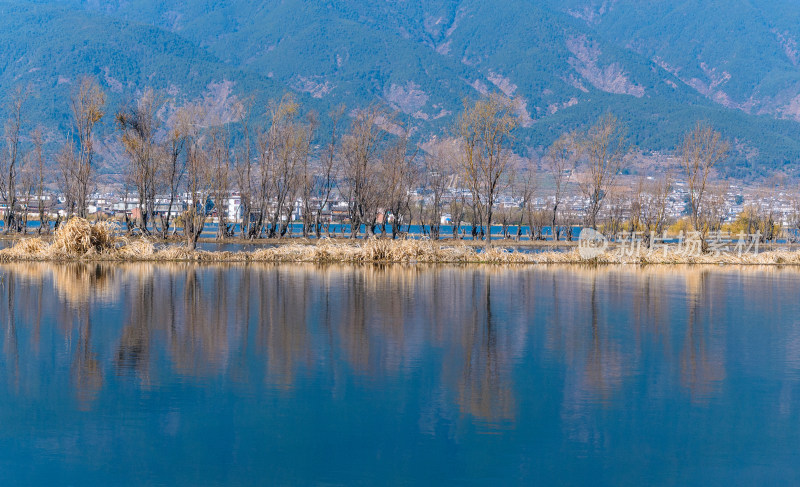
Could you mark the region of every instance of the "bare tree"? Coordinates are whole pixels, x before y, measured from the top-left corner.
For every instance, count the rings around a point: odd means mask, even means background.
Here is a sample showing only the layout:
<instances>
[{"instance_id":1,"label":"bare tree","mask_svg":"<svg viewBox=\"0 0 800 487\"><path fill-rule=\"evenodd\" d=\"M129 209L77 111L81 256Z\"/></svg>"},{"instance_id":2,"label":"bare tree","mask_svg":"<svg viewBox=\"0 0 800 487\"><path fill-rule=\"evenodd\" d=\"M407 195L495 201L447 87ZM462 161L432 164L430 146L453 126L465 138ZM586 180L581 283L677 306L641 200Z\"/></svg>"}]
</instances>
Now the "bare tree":
<instances>
[{"instance_id":1,"label":"bare tree","mask_svg":"<svg viewBox=\"0 0 800 487\"><path fill-rule=\"evenodd\" d=\"M253 202L250 212L252 222L248 223L250 233L248 237L252 239L260 237L265 228L270 207L272 190L271 183L271 168L274 155L277 136L275 134L283 117L283 110L275 109L272 105L268 110L268 115L270 126L266 129L262 129L258 134L256 142L258 151L257 162L258 167L255 172L257 183L251 186Z\"/></svg>"},{"instance_id":2,"label":"bare tree","mask_svg":"<svg viewBox=\"0 0 800 487\"><path fill-rule=\"evenodd\" d=\"M509 227L518 209L507 201L497 207L495 211L495 220L500 222L501 230L501 238L505 240L509 238ZM517 171L522 169L515 159L511 159L508 167L502 176L503 180L500 185L508 195L509 192L513 200L516 195L516 185L518 177Z\"/></svg>"},{"instance_id":3,"label":"bare tree","mask_svg":"<svg viewBox=\"0 0 800 487\"><path fill-rule=\"evenodd\" d=\"M278 103L271 103L268 109L269 127L259 135L258 141L259 157L259 182L258 189L260 205L258 218L253 235L260 235L266 225L267 237L282 237L287 231L299 185L300 170L309 155L313 127L309 124L297 121L300 107L293 95L287 94ZM266 216L271 215L268 222Z\"/></svg>"},{"instance_id":4,"label":"bare tree","mask_svg":"<svg viewBox=\"0 0 800 487\"><path fill-rule=\"evenodd\" d=\"M514 171L515 176L510 184L512 196L516 201L519 201L518 218L516 223L517 231L514 238L518 241L522 235L522 226L527 222L531 221L532 214L535 210L534 205L534 196L538 187L538 183L536 171L530 165L530 160L528 167L521 167ZM533 239L533 234L530 238Z\"/></svg>"},{"instance_id":5,"label":"bare tree","mask_svg":"<svg viewBox=\"0 0 800 487\"><path fill-rule=\"evenodd\" d=\"M311 158L305 158L301 165L300 178L300 189L302 229L303 237L307 238L313 233L318 239L322 235L322 215L328 205L335 186L338 172L338 161L337 154L339 146L338 137L338 124L345 108L341 106L331 112L332 122L331 139L324 147L316 163L312 163ZM309 124L314 127L318 126L315 118L309 116Z\"/></svg>"},{"instance_id":6,"label":"bare tree","mask_svg":"<svg viewBox=\"0 0 800 487\"><path fill-rule=\"evenodd\" d=\"M545 238L543 234L543 228L550 223L550 212L545 210L532 208L527 213L527 222L529 226L531 235L531 240L542 240Z\"/></svg>"},{"instance_id":7,"label":"bare tree","mask_svg":"<svg viewBox=\"0 0 800 487\"><path fill-rule=\"evenodd\" d=\"M320 166L318 172L314 178L314 183L310 196L315 202L311 211L313 214L314 230L317 238L320 238L322 230L321 221L323 212L328 205L337 180L340 167L338 155L340 148L340 144L338 132L338 124L344 112L344 106L341 106L331 112L332 124L331 137L320 159Z\"/></svg>"},{"instance_id":8,"label":"bare tree","mask_svg":"<svg viewBox=\"0 0 800 487\"><path fill-rule=\"evenodd\" d=\"M39 225L37 233L41 234L42 232L49 233L50 230L47 206L45 202L45 196L46 172L44 158L44 137L42 127L36 127L31 134L33 146L32 161L32 166L31 170L33 174L34 184L32 194L36 196Z\"/></svg>"},{"instance_id":9,"label":"bare tree","mask_svg":"<svg viewBox=\"0 0 800 487\"><path fill-rule=\"evenodd\" d=\"M650 238L650 234L661 235L665 231L668 217L669 196L673 188L673 180L671 172L668 172L651 180L642 179L637 186L637 199L635 207L638 211L638 219L645 232L644 238L650 247L653 243Z\"/></svg>"},{"instance_id":10,"label":"bare tree","mask_svg":"<svg viewBox=\"0 0 800 487\"><path fill-rule=\"evenodd\" d=\"M444 197L452 180L453 155L444 147L440 145L434 148L432 152L425 157L424 164L423 179L425 188L430 195L430 219L428 223L430 230L430 235L432 239L436 240L440 239L442 214L445 202ZM452 222L454 226L456 222Z\"/></svg>"},{"instance_id":11,"label":"bare tree","mask_svg":"<svg viewBox=\"0 0 800 487\"><path fill-rule=\"evenodd\" d=\"M302 136L298 138L295 150L297 173L295 186L287 213L287 221L289 225L290 235L293 228L291 224L291 218L297 208L301 222L301 233L303 237L308 237L313 223L313 213L314 206L312 200L316 195L316 189L319 183L318 174L311 159L312 148L311 143L319 123L315 112L309 112L306 116L305 125L299 125ZM299 204L295 203L299 200Z\"/></svg>"},{"instance_id":12,"label":"bare tree","mask_svg":"<svg viewBox=\"0 0 800 487\"><path fill-rule=\"evenodd\" d=\"M761 242L773 242L778 238L781 230L777 214L775 203L777 199L776 193L772 189L763 191L761 198L762 203L759 207L759 214Z\"/></svg>"},{"instance_id":13,"label":"bare tree","mask_svg":"<svg viewBox=\"0 0 800 487\"><path fill-rule=\"evenodd\" d=\"M23 107L28 96L28 91L18 87L12 94L8 107L9 116L4 128L4 140L6 149L0 162L2 165L0 169L0 192L6 207L4 218L5 233L18 231L19 227L16 217L17 203L17 175L23 156L21 145L21 134L23 119Z\"/></svg>"},{"instance_id":14,"label":"bare tree","mask_svg":"<svg viewBox=\"0 0 800 487\"><path fill-rule=\"evenodd\" d=\"M187 140L193 132L192 125L193 121L201 118L201 108L195 105L187 105L176 109L168 123L165 138L162 143L160 166L158 172L162 187L168 192L167 210L160 214L160 226L159 231L163 239L168 239L173 210L178 202L179 189L185 173L188 155L186 151Z\"/></svg>"},{"instance_id":15,"label":"bare tree","mask_svg":"<svg viewBox=\"0 0 800 487\"><path fill-rule=\"evenodd\" d=\"M578 142L578 136L573 133L561 135L548 149L547 166L554 183L552 211L551 232L555 241L561 240L561 223L559 219L559 211L568 186L573 174L577 160L580 158L581 146Z\"/></svg>"},{"instance_id":16,"label":"bare tree","mask_svg":"<svg viewBox=\"0 0 800 487\"><path fill-rule=\"evenodd\" d=\"M139 215L135 222L143 234L150 235L149 224L154 217L158 189L161 184L159 170L163 156L160 152L160 148L156 141L156 135L160 128L161 122L157 113L162 105L162 101L153 90L148 88L139 97L132 106L121 109L116 116L117 125L121 133L121 142L129 157L128 175L137 192Z\"/></svg>"},{"instance_id":17,"label":"bare tree","mask_svg":"<svg viewBox=\"0 0 800 487\"><path fill-rule=\"evenodd\" d=\"M429 201L427 194L426 183L424 177L423 169L419 168L418 174L420 179L417 189L419 192L416 197L411 199L410 203L409 222L408 231L410 234L410 228L413 222L417 221L419 226L419 233L420 237L432 238L432 232L434 227L433 220L435 211ZM441 216L441 207L438 213Z\"/></svg>"},{"instance_id":18,"label":"bare tree","mask_svg":"<svg viewBox=\"0 0 800 487\"><path fill-rule=\"evenodd\" d=\"M256 182L255 175L257 168L253 163L253 156L250 123L252 105L249 101L243 105L239 118L241 128L240 141L235 151L233 160L236 182L239 192L240 202L238 212L241 218L240 233L242 238L250 238L251 232L252 220Z\"/></svg>"},{"instance_id":19,"label":"bare tree","mask_svg":"<svg viewBox=\"0 0 800 487\"><path fill-rule=\"evenodd\" d=\"M705 219L710 213L704 211L703 207L709 177L718 163L726 158L730 147L727 142L723 140L721 134L706 124L698 122L695 128L690 132L686 134L680 150L680 162L687 182L691 215L691 221L695 231L699 232L705 248L710 222Z\"/></svg>"},{"instance_id":20,"label":"bare tree","mask_svg":"<svg viewBox=\"0 0 800 487\"><path fill-rule=\"evenodd\" d=\"M406 218L410 213L411 192L417 180L417 169L414 164L416 152L408 154L408 131L404 130L401 136L382 154L379 178L380 184L381 202L385 212L390 213L393 219L391 228L392 238L396 239ZM386 234L386 225L388 218L384 217L382 233Z\"/></svg>"},{"instance_id":21,"label":"bare tree","mask_svg":"<svg viewBox=\"0 0 800 487\"><path fill-rule=\"evenodd\" d=\"M75 132L77 139L77 147L69 140L64 150L71 149L73 162L68 168L72 174L68 175L73 181L74 199L73 203L78 215L83 218L87 218L88 198L92 188L92 177L94 170L94 153L93 138L95 126L102 119L106 97L95 78L87 77L81 80L71 97L71 108ZM73 153L77 150L77 154Z\"/></svg>"},{"instance_id":22,"label":"bare tree","mask_svg":"<svg viewBox=\"0 0 800 487\"><path fill-rule=\"evenodd\" d=\"M343 167L343 181L348 198L351 227L351 238L355 238L359 233L361 224L365 224L367 237L374 235L378 214L379 195L378 190L378 170L381 145L385 137L385 131L377 124L382 121L388 123L388 117L384 112L375 107L359 111L353 119L349 131L342 140Z\"/></svg>"},{"instance_id":23,"label":"bare tree","mask_svg":"<svg viewBox=\"0 0 800 487\"><path fill-rule=\"evenodd\" d=\"M630 231L633 232L643 230L643 209L645 198L645 180L643 176L640 176L635 183L630 195L629 208L629 218L628 222Z\"/></svg>"},{"instance_id":24,"label":"bare tree","mask_svg":"<svg viewBox=\"0 0 800 487\"><path fill-rule=\"evenodd\" d=\"M75 176L78 172L79 160L76 154L75 144L72 137L68 137L56 156L59 171L58 176L58 187L64 199L64 206L67 217L72 216L75 212L78 199L78 184ZM56 229L60 220L60 214L56 221Z\"/></svg>"},{"instance_id":25,"label":"bare tree","mask_svg":"<svg viewBox=\"0 0 800 487\"><path fill-rule=\"evenodd\" d=\"M715 182L706 188L705 202L701 208L701 221L703 221L707 232L720 232L727 213L726 196L730 186L725 182ZM701 232L701 236L705 246L705 233ZM768 209L767 212L772 213Z\"/></svg>"},{"instance_id":26,"label":"bare tree","mask_svg":"<svg viewBox=\"0 0 800 487\"><path fill-rule=\"evenodd\" d=\"M472 194L474 211L481 235L486 224L486 233L490 234L496 200L502 190L503 174L507 170L509 162L508 152L506 147L512 132L518 124L513 103L500 95L493 95L477 101L471 106L466 106L464 111L457 121L456 130L462 141L461 169L466 183ZM490 236L486 241L487 246L492 245Z\"/></svg>"},{"instance_id":27,"label":"bare tree","mask_svg":"<svg viewBox=\"0 0 800 487\"><path fill-rule=\"evenodd\" d=\"M19 213L22 214L17 216L17 230L27 235L29 214L31 208L31 202L34 194L37 181L36 166L36 157L34 152L28 152L25 157L19 176Z\"/></svg>"},{"instance_id":28,"label":"bare tree","mask_svg":"<svg viewBox=\"0 0 800 487\"><path fill-rule=\"evenodd\" d=\"M800 195L795 195L792 199L792 209L788 219L788 237L792 243L797 243L800 239Z\"/></svg>"},{"instance_id":29,"label":"bare tree","mask_svg":"<svg viewBox=\"0 0 800 487\"><path fill-rule=\"evenodd\" d=\"M187 137L186 158L186 187L189 206L182 216L185 237L190 250L195 250L197 242L203 231L210 209L208 203L212 189L212 171L210 167L207 142L195 132Z\"/></svg>"},{"instance_id":30,"label":"bare tree","mask_svg":"<svg viewBox=\"0 0 800 487\"><path fill-rule=\"evenodd\" d=\"M128 214L128 210L133 208L131 195L136 193L136 186L134 181L132 172L127 170L122 172L122 185L123 195L122 199L123 203L123 216L126 230L126 234L131 235L137 227L137 223L138 219L132 219L133 213L131 210L131 215Z\"/></svg>"},{"instance_id":31,"label":"bare tree","mask_svg":"<svg viewBox=\"0 0 800 487\"><path fill-rule=\"evenodd\" d=\"M606 204L604 210L604 222L601 226L603 233L610 237L614 237L621 233L624 229L624 218L626 214L630 212L630 202L626 196L618 193L613 193L606 198Z\"/></svg>"},{"instance_id":32,"label":"bare tree","mask_svg":"<svg viewBox=\"0 0 800 487\"><path fill-rule=\"evenodd\" d=\"M616 117L611 114L606 114L600 118L594 126L590 128L583 138L582 147L586 162L586 169L579 174L578 183L582 192L588 203L586 211L586 224L593 229L597 229L597 218L604 201L616 178L624 165L629 148L625 134Z\"/></svg>"},{"instance_id":33,"label":"bare tree","mask_svg":"<svg viewBox=\"0 0 800 487\"><path fill-rule=\"evenodd\" d=\"M762 189L755 194L756 202L746 205L742 210L738 216L735 225L736 229L748 235L758 233L760 242L764 243L772 241L778 237L780 230L775 203L776 196L774 192L769 189ZM704 206L712 206L707 204Z\"/></svg>"},{"instance_id":34,"label":"bare tree","mask_svg":"<svg viewBox=\"0 0 800 487\"><path fill-rule=\"evenodd\" d=\"M461 239L463 236L463 232L462 225L468 209L465 192L461 191L457 191L449 201L448 207L451 217L452 235L454 239Z\"/></svg>"},{"instance_id":35,"label":"bare tree","mask_svg":"<svg viewBox=\"0 0 800 487\"><path fill-rule=\"evenodd\" d=\"M231 232L227 222L227 204L230 194L230 161L229 138L224 129L215 128L210 131L209 135L210 141L207 153L209 161L210 180L211 190L210 196L213 202L216 211L218 224L216 239L221 240L229 236Z\"/></svg>"},{"instance_id":36,"label":"bare tree","mask_svg":"<svg viewBox=\"0 0 800 487\"><path fill-rule=\"evenodd\" d=\"M575 236L575 227L580 224L582 217L578 211L573 207L571 208L565 208L562 212L562 221L561 225L563 226L566 240L572 242Z\"/></svg>"}]
</instances>

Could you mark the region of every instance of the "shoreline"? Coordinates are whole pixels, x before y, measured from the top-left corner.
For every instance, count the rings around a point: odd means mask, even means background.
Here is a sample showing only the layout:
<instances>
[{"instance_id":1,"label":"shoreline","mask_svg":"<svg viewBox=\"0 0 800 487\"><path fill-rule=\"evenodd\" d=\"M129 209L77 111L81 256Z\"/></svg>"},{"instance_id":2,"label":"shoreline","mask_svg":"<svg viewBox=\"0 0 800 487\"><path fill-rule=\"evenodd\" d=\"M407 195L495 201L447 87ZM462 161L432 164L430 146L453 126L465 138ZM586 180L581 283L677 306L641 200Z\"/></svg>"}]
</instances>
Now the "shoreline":
<instances>
[{"instance_id":1,"label":"shoreline","mask_svg":"<svg viewBox=\"0 0 800 487\"><path fill-rule=\"evenodd\" d=\"M536 246L542 249L561 247L567 249L530 252L507 249L513 244L494 241L492 247L484 247L484 242L473 242L471 246L463 241L433 241L422 239L395 240L378 238L337 241L328 239L297 241L279 239L255 250L222 251L190 250L185 246L157 243L146 238L117 237L111 224L91 224L85 220L75 218L64 224L51 238L31 237L19 237L11 247L0 250L0 262L209 262L252 263L436 264L534 265L539 264L616 265L700 265L745 266L800 266L800 249L776 248L776 244L760 246L761 253L689 253L680 249L647 249L626 253L622 247L594 251L574 245Z\"/></svg>"},{"instance_id":2,"label":"shoreline","mask_svg":"<svg viewBox=\"0 0 800 487\"><path fill-rule=\"evenodd\" d=\"M36 239L22 239L15 246L0 250L0 263L28 262L59 263L120 263L131 262L154 263L285 263L338 264L428 264L453 265L468 264L525 266L561 264L572 265L630 265L641 266L654 265L757 266L800 266L800 251L765 250L757 254L687 255L672 251L652 250L636 255L626 255L612 250L590 258L582 256L577 248L566 251L518 252L495 246L488 249L464 245L445 245L422 241L371 240L343 243L322 241L314 244L300 243L288 243L251 251L222 251L192 250L180 245L156 245L145 239L117 241L111 246L99 249L91 248L82 252L73 252L55 249Z\"/></svg>"},{"instance_id":3,"label":"shoreline","mask_svg":"<svg viewBox=\"0 0 800 487\"><path fill-rule=\"evenodd\" d=\"M297 236L278 238L265 238L251 239L239 237L227 237L221 240L214 237L200 237L197 243L223 245L262 246L266 247L296 244L307 245L315 245L323 241L338 243L362 243L370 239L360 236L356 238L342 237L328 237L323 235L319 240L315 237L308 238ZM562 240L557 241L549 240L518 240L493 238L492 244L507 247L533 248L542 247L571 247L579 245L577 239L572 241ZM454 239L450 237L433 240L418 234L410 234L408 238L394 240L429 240L436 243L453 245L458 244L475 247L485 247L485 241L468 239ZM38 238L49 242L54 238L54 234L37 234L33 232L25 234L0 234L0 242L10 242L15 243L24 239ZM184 237L163 239L159 237L131 236L120 235L116 238L133 240L140 239L146 239L157 245L183 245L185 241ZM378 240L391 240L391 238L378 238ZM800 249L800 243L796 244Z\"/></svg>"}]
</instances>

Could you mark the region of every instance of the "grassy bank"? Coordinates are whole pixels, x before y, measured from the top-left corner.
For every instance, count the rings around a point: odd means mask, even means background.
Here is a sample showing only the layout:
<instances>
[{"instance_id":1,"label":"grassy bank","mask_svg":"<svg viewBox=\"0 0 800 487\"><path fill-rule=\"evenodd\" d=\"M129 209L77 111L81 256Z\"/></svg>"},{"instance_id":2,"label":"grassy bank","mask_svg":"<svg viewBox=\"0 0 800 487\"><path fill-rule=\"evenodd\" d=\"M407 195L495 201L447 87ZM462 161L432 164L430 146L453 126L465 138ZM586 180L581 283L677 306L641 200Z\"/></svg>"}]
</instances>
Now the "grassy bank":
<instances>
[{"instance_id":1,"label":"grassy bank","mask_svg":"<svg viewBox=\"0 0 800 487\"><path fill-rule=\"evenodd\" d=\"M157 245L147 239L139 238L132 239L116 236L112 225L103 223L91 224L85 220L74 218L59 228L55 235L49 240L36 237L19 239L12 247L0 250L0 262L35 261L121 261L166 262L196 261L207 262L249 262L364 263L474 263L497 264L629 264L800 265L800 251L771 250L757 254L686 255L670 250L643 251L640 255L630 256L615 251L606 252L592 258L583 258L577 248L565 252L549 251L530 253L511 251L498 247L484 249L458 242L444 243L425 240L395 240L373 239L357 241L333 241L322 239L311 244L293 242L252 251L224 252L192 251L181 245Z\"/></svg>"}]
</instances>

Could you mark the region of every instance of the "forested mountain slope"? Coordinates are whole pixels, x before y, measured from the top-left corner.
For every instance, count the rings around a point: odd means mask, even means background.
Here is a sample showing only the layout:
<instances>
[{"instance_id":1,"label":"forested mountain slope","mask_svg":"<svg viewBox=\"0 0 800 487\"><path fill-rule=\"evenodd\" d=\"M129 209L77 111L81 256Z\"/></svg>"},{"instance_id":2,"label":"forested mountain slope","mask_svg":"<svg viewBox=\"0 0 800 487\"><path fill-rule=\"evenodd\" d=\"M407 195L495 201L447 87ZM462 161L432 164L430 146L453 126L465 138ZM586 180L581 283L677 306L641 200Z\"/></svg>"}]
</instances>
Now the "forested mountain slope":
<instances>
[{"instance_id":1,"label":"forested mountain slope","mask_svg":"<svg viewBox=\"0 0 800 487\"><path fill-rule=\"evenodd\" d=\"M737 152L727 169L730 174L746 176L777 168L792 173L800 156L797 119L800 115L800 88L794 42L799 8L786 1L669 1L519 0L488 2L473 0L386 1L350 0L233 0L225 2L173 0L130 0L98 1L61 0L53 2L0 2L6 28L0 35L1 87L5 92L21 82L35 86L38 119L66 130L67 96L72 81L84 73L96 75L112 96L109 104L119 103L147 85L184 99L202 97L222 111L227 99L253 97L257 106L288 91L298 92L306 105L322 114L342 103L353 109L378 102L402 114L421 139L448 132L465 99L497 90L516 100L521 127L515 141L520 152L540 150L564 130L585 126L609 110L626 123L633 141L644 151L665 151L674 148L682 134L698 120L708 120L736 142Z\"/></svg>"}]
</instances>

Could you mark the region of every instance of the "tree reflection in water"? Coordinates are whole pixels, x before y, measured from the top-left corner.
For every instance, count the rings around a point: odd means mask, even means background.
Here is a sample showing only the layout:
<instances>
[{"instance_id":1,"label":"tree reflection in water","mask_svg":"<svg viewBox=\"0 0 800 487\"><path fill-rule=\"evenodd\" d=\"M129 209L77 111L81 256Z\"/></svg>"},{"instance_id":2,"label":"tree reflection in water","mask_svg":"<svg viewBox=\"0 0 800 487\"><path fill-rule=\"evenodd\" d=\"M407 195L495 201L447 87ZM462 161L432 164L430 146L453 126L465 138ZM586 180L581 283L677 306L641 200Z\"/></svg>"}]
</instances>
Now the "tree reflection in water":
<instances>
[{"instance_id":1,"label":"tree reflection in water","mask_svg":"<svg viewBox=\"0 0 800 487\"><path fill-rule=\"evenodd\" d=\"M266 386L288 394L300 383L314 383L336 396L349 380L370 388L424 374L428 387L419 394L422 428L436 428L437 417L451 424L456 416L491 424L515 423L521 408L537 402L536 397L520 397L517 375L523 366L561 369L561 419L572 440L591 444L603 440L591 413L596 406L614 402L636 374L646 372L674 378L699 401L713 398L726 378L726 332L723 314L727 277L798 272L788 269L705 270L697 268L414 266L123 264L52 264L20 263L0 265L4 298L2 362L8 387L22 394L36 394L49 381L69 381L78 402L87 409L112 375L148 389L179 375L189 380L221 376L248 387ZM659 356L659 370L653 371L652 356ZM406 394L402 386L395 386L393 394Z\"/></svg>"}]
</instances>

